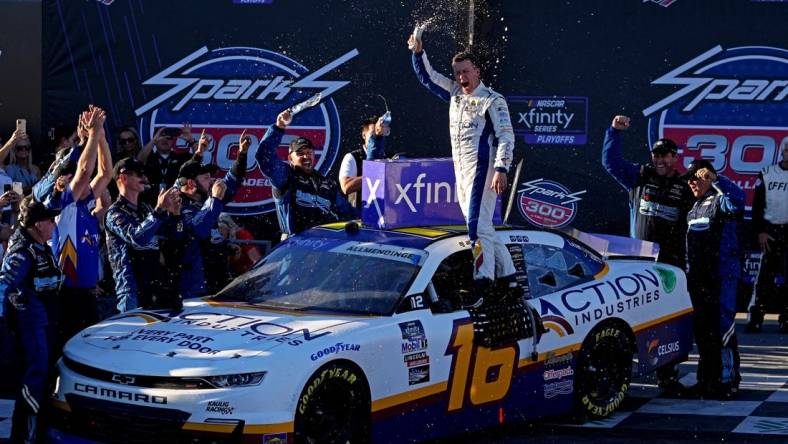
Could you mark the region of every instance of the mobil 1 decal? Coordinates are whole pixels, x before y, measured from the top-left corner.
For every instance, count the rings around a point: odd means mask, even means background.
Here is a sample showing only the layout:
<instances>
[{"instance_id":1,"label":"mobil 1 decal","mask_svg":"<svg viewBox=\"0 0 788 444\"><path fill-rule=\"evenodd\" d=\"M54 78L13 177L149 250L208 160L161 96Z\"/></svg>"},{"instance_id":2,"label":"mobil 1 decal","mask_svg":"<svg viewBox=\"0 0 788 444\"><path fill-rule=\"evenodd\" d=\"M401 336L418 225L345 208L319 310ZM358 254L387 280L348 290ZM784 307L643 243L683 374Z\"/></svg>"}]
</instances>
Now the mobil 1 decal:
<instances>
[{"instance_id":1,"label":"mobil 1 decal","mask_svg":"<svg viewBox=\"0 0 788 444\"><path fill-rule=\"evenodd\" d=\"M229 171L238 154L239 136L245 128L252 141L247 163L247 170L243 185L226 211L236 215L265 213L274 209L271 185L256 163L255 154L259 141L270 126L274 124L277 114L318 94L322 98L318 105L302 111L288 128L277 153L281 159L286 160L288 143L294 138L303 136L311 140L315 146L316 168L323 175L329 171L338 154L340 135L340 118L336 105L330 95L348 85L349 81L327 79L333 71L357 55L358 51L354 49L315 69L308 68L289 56L265 49L249 47L210 48L202 47L188 54L143 82L144 92L153 98L135 109L143 131L150 139L161 127L181 127L182 122L191 122L193 135L199 135L203 129L212 141L202 161L217 164L220 177ZM175 141L175 152L187 149L185 140L179 139Z\"/></svg>"},{"instance_id":2,"label":"mobil 1 decal","mask_svg":"<svg viewBox=\"0 0 788 444\"><path fill-rule=\"evenodd\" d=\"M682 165L685 169L694 159L702 158L711 161L716 170L741 186L747 194L747 211L750 212L757 176L761 169L780 160L780 145L788 139L788 50L774 47L753 46L729 48L717 46L699 54L680 66L652 81L652 85L667 96L642 111L649 119L649 139L651 144L659 138L671 138L680 147L679 154Z\"/></svg>"},{"instance_id":3,"label":"mobil 1 decal","mask_svg":"<svg viewBox=\"0 0 788 444\"><path fill-rule=\"evenodd\" d=\"M574 145L581 145L586 144L588 137L588 97L550 97L508 96L508 101L515 134L523 137L527 144Z\"/></svg>"}]
</instances>

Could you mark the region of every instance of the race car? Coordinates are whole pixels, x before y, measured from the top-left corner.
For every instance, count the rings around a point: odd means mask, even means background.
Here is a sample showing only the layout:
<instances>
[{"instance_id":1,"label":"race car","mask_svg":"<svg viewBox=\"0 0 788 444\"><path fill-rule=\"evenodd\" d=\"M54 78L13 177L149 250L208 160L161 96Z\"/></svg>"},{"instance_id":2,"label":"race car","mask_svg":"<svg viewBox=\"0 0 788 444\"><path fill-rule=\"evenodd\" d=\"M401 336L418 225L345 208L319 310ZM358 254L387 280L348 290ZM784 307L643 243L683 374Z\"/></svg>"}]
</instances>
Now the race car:
<instances>
[{"instance_id":1,"label":"race car","mask_svg":"<svg viewBox=\"0 0 788 444\"><path fill-rule=\"evenodd\" d=\"M58 410L48 438L62 442L209 442L300 443L415 442L494 426L498 424L573 412L584 417L606 417L623 401L632 377L685 360L692 346L690 301L683 270L643 257L603 255L587 243L563 232L499 226L496 233L513 254L533 335L492 349L474 343L474 327L461 294L472 290L472 253L464 226L371 229L352 222L317 227L284 241L257 265L214 296L186 301L181 311L137 310L120 314L83 331L68 342L58 366L57 388L52 401Z\"/></svg>"}]
</instances>

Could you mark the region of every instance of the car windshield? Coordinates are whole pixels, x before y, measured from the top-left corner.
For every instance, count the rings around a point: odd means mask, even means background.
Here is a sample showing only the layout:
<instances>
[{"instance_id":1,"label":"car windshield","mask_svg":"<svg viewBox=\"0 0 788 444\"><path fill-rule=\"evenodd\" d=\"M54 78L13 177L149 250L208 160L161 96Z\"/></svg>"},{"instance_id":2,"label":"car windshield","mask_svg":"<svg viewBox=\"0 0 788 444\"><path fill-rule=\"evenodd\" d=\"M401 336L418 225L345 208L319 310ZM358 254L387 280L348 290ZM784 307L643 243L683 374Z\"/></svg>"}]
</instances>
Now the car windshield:
<instances>
[{"instance_id":1,"label":"car windshield","mask_svg":"<svg viewBox=\"0 0 788 444\"><path fill-rule=\"evenodd\" d=\"M393 311L427 255L425 251L373 243L326 239L308 238L304 239L294 238L286 241L265 258L251 271L238 277L213 298L218 301L250 303L265 308L300 310L333 311L349 313L386 315Z\"/></svg>"}]
</instances>

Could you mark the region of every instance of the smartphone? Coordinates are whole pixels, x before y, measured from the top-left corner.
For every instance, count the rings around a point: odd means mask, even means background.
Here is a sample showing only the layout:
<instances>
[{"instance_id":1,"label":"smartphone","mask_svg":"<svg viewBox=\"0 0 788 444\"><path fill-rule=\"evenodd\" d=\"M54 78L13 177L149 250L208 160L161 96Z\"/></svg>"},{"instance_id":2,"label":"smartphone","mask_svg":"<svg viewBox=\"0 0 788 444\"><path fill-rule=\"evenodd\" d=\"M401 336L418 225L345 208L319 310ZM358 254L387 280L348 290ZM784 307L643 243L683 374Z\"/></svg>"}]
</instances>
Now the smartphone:
<instances>
[{"instance_id":1,"label":"smartphone","mask_svg":"<svg viewBox=\"0 0 788 444\"><path fill-rule=\"evenodd\" d=\"M22 133L26 133L26 120L24 119L17 119L16 122L16 129Z\"/></svg>"},{"instance_id":2,"label":"smartphone","mask_svg":"<svg viewBox=\"0 0 788 444\"><path fill-rule=\"evenodd\" d=\"M24 195L23 187L23 183L21 182L13 182L12 185L12 190L20 196Z\"/></svg>"},{"instance_id":3,"label":"smartphone","mask_svg":"<svg viewBox=\"0 0 788 444\"><path fill-rule=\"evenodd\" d=\"M7 183L3 185L3 193L5 193L12 190L12 184L8 183Z\"/></svg>"}]
</instances>

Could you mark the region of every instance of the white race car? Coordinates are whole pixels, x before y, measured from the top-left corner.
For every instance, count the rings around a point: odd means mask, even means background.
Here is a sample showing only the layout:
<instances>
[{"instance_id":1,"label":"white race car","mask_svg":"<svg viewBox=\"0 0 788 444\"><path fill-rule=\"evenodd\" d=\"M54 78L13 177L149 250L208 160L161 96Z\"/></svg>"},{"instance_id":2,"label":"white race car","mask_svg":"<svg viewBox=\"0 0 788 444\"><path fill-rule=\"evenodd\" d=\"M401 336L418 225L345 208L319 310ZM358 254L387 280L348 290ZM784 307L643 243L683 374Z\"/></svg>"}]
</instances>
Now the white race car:
<instances>
[{"instance_id":1,"label":"white race car","mask_svg":"<svg viewBox=\"0 0 788 444\"><path fill-rule=\"evenodd\" d=\"M52 401L59 410L48 436L56 441L101 442L229 442L280 443L413 442L503 423L575 411L600 418L612 413L623 399L632 376L686 359L691 346L691 305L682 270L639 257L605 257L574 237L558 232L499 227L497 234L511 251L528 303L534 310L532 336L491 350L474 343L474 326L459 294L472 286L468 236L462 227L405 228L390 230L359 228L354 223L317 227L282 243L251 270L213 297L186 301L181 312L137 310L121 314L83 331L68 342L58 369L57 389Z\"/></svg>"}]
</instances>

